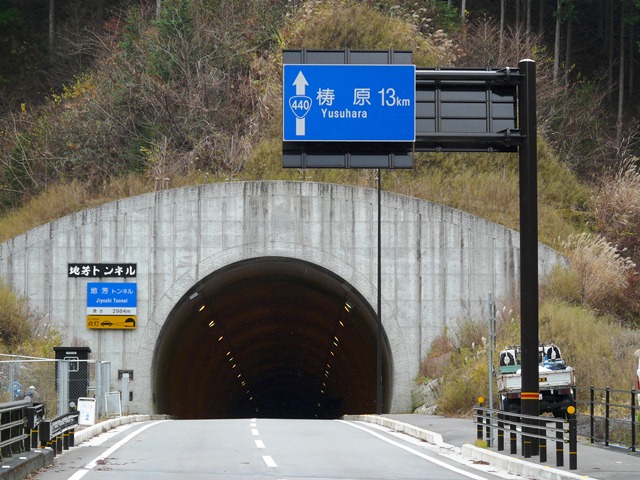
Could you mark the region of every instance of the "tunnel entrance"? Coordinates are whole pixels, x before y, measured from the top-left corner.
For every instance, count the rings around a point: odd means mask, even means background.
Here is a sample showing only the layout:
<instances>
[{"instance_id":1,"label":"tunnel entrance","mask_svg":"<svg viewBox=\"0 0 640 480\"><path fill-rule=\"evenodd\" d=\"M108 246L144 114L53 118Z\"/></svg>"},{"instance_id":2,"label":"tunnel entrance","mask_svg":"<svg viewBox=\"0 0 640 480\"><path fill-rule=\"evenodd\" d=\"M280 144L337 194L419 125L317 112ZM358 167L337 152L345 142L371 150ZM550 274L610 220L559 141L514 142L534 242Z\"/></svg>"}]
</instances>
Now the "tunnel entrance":
<instances>
[{"instance_id":1,"label":"tunnel entrance","mask_svg":"<svg viewBox=\"0 0 640 480\"><path fill-rule=\"evenodd\" d=\"M365 299L346 282L325 269L304 261L272 257L238 262L212 274L194 286L176 306L166 321L158 340L154 356L154 411L182 418L336 418L345 414L376 413L376 315ZM384 396L383 409L387 413L391 395L391 358L384 331L382 352Z\"/></svg>"}]
</instances>

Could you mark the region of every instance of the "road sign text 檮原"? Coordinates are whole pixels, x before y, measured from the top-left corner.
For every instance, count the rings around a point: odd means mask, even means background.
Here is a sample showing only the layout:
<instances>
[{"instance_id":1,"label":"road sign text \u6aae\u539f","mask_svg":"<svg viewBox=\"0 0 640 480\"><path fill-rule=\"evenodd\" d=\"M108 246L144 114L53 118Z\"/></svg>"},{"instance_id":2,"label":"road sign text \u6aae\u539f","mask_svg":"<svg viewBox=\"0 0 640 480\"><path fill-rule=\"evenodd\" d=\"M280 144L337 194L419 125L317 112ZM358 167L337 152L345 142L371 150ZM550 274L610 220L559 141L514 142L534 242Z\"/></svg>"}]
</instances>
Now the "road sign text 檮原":
<instances>
[{"instance_id":1,"label":"road sign text \u6aae\u539f","mask_svg":"<svg viewBox=\"0 0 640 480\"><path fill-rule=\"evenodd\" d=\"M285 64L283 68L283 141L316 142L320 141L337 142L413 142L415 138L415 65L327 65Z\"/></svg>"}]
</instances>

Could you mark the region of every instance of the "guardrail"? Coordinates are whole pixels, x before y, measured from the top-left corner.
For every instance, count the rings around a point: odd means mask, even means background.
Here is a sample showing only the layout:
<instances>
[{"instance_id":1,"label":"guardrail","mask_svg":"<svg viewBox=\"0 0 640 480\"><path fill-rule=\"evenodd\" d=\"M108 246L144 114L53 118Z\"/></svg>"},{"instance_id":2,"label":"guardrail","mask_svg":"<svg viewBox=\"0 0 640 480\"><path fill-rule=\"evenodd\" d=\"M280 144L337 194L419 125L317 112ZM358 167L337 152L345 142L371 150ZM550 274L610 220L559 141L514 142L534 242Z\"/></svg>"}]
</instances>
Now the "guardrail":
<instances>
[{"instance_id":1,"label":"guardrail","mask_svg":"<svg viewBox=\"0 0 640 480\"><path fill-rule=\"evenodd\" d=\"M547 462L547 443L555 443L556 451L556 467L564 467L564 445L568 443L569 463L569 470L577 470L577 423L575 413L568 414L569 419L558 419L550 417L524 415L517 413L506 413L501 410L486 408L479 404L475 409L474 417L477 424L477 439L486 441L491 448L494 437L497 437L497 451L505 451L505 434L509 434L510 455L516 455L518 451L518 437L520 437L521 447L521 455L528 459L534 456L538 456L541 463Z\"/></svg>"},{"instance_id":2,"label":"guardrail","mask_svg":"<svg viewBox=\"0 0 640 480\"><path fill-rule=\"evenodd\" d=\"M588 409L589 423L589 438L591 443L600 442L609 447L611 443L627 447L633 452L636 452L637 443L638 416L640 412L640 408L637 404L638 391L634 389L630 390L617 390L609 388L597 388L591 386L587 388L576 388L578 393L588 393L588 399L579 394L576 401L577 405L585 405ZM629 399L629 403L623 403L625 398Z\"/></svg>"},{"instance_id":3,"label":"guardrail","mask_svg":"<svg viewBox=\"0 0 640 480\"><path fill-rule=\"evenodd\" d=\"M27 407L27 431L30 435L30 441L24 443L28 452L32 448L38 448L39 432L39 426L42 421L44 421L45 411L45 405L41 403Z\"/></svg>"},{"instance_id":4,"label":"guardrail","mask_svg":"<svg viewBox=\"0 0 640 480\"><path fill-rule=\"evenodd\" d=\"M77 411L61 415L51 420L44 420L45 409L43 404L32 404L30 399L0 404L0 460L7 457L30 450L39 446L52 448L54 455L68 449L74 445L75 428L78 423L79 414Z\"/></svg>"},{"instance_id":5,"label":"guardrail","mask_svg":"<svg viewBox=\"0 0 640 480\"><path fill-rule=\"evenodd\" d=\"M40 440L41 447L49 447L53 449L55 455L74 446L75 427L78 425L79 412L76 411L61 415L49 421L46 420L41 422L39 430Z\"/></svg>"},{"instance_id":6,"label":"guardrail","mask_svg":"<svg viewBox=\"0 0 640 480\"><path fill-rule=\"evenodd\" d=\"M26 432L27 424L27 408L32 405L30 400L22 400L20 401L9 402L0 404L0 460L25 451L30 437Z\"/></svg>"}]
</instances>

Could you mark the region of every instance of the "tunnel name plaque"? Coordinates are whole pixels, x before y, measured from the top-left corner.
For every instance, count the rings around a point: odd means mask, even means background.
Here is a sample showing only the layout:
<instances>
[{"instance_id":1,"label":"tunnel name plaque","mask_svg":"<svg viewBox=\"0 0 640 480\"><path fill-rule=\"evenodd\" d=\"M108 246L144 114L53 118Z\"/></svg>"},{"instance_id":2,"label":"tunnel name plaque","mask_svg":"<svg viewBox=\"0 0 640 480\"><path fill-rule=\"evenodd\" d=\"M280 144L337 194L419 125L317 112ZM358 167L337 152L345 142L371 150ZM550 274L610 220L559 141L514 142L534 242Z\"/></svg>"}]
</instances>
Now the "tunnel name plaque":
<instances>
[{"instance_id":1,"label":"tunnel name plaque","mask_svg":"<svg viewBox=\"0 0 640 480\"><path fill-rule=\"evenodd\" d=\"M87 285L87 328L94 329L135 329L137 322L137 283L90 282Z\"/></svg>"},{"instance_id":2,"label":"tunnel name plaque","mask_svg":"<svg viewBox=\"0 0 640 480\"><path fill-rule=\"evenodd\" d=\"M107 278L111 277L118 278L128 278L137 276L137 264L133 263L68 263L68 277L73 278Z\"/></svg>"}]
</instances>

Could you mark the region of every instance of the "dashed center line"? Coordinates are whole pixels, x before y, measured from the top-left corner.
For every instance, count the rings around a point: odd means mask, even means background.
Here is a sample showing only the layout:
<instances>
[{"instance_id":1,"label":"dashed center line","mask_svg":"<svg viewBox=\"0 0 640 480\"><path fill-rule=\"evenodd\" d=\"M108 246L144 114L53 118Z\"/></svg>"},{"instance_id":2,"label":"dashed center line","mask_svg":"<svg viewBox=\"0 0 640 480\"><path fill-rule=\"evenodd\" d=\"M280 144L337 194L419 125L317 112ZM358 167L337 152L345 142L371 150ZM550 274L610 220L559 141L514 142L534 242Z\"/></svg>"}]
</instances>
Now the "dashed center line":
<instances>
[{"instance_id":1,"label":"dashed center line","mask_svg":"<svg viewBox=\"0 0 640 480\"><path fill-rule=\"evenodd\" d=\"M278 468L276 463L271 456L267 455L263 455L262 458L268 468ZM250 424L251 428L251 432L253 436L259 436L259 431L256 427L256 419L252 419ZM256 439L255 444L258 449L265 449L265 445L262 440Z\"/></svg>"},{"instance_id":2,"label":"dashed center line","mask_svg":"<svg viewBox=\"0 0 640 480\"><path fill-rule=\"evenodd\" d=\"M273 460L271 456L262 456L263 459L266 465L271 468L276 468L277 466L276 462Z\"/></svg>"}]
</instances>

